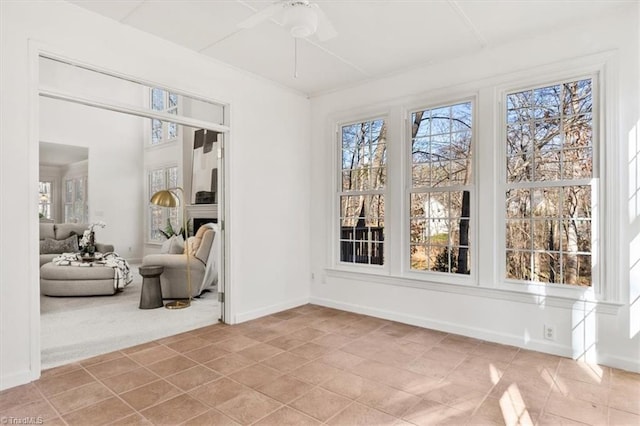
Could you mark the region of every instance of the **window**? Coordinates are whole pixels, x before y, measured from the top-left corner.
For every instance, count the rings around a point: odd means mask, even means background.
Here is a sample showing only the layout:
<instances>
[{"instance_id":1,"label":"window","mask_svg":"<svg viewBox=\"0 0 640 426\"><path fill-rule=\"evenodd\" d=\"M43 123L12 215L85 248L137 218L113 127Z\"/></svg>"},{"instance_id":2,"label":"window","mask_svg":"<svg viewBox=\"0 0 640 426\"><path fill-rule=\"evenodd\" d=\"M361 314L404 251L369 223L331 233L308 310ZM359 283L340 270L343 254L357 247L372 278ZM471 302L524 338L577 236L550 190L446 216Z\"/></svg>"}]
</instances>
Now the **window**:
<instances>
[{"instance_id":1,"label":"window","mask_svg":"<svg viewBox=\"0 0 640 426\"><path fill-rule=\"evenodd\" d=\"M150 102L152 110L169 113L174 115L178 113L178 95L159 88L151 88L151 98ZM151 145L156 145L168 142L176 139L178 135L178 128L177 124L156 119L151 119Z\"/></svg>"},{"instance_id":2,"label":"window","mask_svg":"<svg viewBox=\"0 0 640 426\"><path fill-rule=\"evenodd\" d=\"M470 274L470 227L472 180L472 102L466 102L458 104L411 112L411 185L409 191L410 206L409 215L410 239L410 269L414 271L427 271L453 274Z\"/></svg>"},{"instance_id":3,"label":"window","mask_svg":"<svg viewBox=\"0 0 640 426\"><path fill-rule=\"evenodd\" d=\"M86 194L87 194L87 176L81 176L79 177L71 178L65 180L64 209L64 218L66 223L88 223L88 207Z\"/></svg>"},{"instance_id":4,"label":"window","mask_svg":"<svg viewBox=\"0 0 640 426\"><path fill-rule=\"evenodd\" d=\"M160 231L165 229L170 221L176 231L180 226L175 227L178 222L178 214L177 209L165 208L149 204L148 238L149 242L154 242L161 243L165 238ZM178 186L178 166L171 166L152 170L148 174L149 183L148 181L148 199L156 192L165 189L174 188Z\"/></svg>"},{"instance_id":5,"label":"window","mask_svg":"<svg viewBox=\"0 0 640 426\"><path fill-rule=\"evenodd\" d=\"M594 175L593 110L592 79L583 79L506 94L506 200L505 211L506 225L505 246L507 279L532 282L589 286L593 284L592 270L593 210L596 193L592 187Z\"/></svg>"},{"instance_id":6,"label":"window","mask_svg":"<svg viewBox=\"0 0 640 426\"><path fill-rule=\"evenodd\" d=\"M340 261L346 263L380 265L384 265L384 193L386 185L387 169L386 139L387 129L385 120L381 118L342 126L340 144L341 161L338 196L340 208L339 227L340 243Z\"/></svg>"},{"instance_id":7,"label":"window","mask_svg":"<svg viewBox=\"0 0 640 426\"><path fill-rule=\"evenodd\" d=\"M52 210L52 182L46 181L48 182L39 182L39 217L47 219L53 219Z\"/></svg>"}]
</instances>

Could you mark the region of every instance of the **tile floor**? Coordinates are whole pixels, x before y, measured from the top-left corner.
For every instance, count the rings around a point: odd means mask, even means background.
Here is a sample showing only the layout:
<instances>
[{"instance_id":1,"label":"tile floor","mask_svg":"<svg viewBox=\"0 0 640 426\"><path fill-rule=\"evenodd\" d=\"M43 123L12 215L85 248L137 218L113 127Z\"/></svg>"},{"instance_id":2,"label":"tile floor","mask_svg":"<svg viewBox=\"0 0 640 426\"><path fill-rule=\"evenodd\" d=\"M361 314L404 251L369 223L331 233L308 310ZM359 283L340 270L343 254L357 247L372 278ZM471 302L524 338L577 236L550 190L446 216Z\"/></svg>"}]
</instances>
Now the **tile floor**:
<instances>
[{"instance_id":1,"label":"tile floor","mask_svg":"<svg viewBox=\"0 0 640 426\"><path fill-rule=\"evenodd\" d=\"M215 325L45 371L37 382L0 392L0 419L3 423L32 421L52 425L150 424L221 425L335 425L540 424L640 425L640 375L562 358L313 305L307 305L235 326Z\"/></svg>"}]
</instances>

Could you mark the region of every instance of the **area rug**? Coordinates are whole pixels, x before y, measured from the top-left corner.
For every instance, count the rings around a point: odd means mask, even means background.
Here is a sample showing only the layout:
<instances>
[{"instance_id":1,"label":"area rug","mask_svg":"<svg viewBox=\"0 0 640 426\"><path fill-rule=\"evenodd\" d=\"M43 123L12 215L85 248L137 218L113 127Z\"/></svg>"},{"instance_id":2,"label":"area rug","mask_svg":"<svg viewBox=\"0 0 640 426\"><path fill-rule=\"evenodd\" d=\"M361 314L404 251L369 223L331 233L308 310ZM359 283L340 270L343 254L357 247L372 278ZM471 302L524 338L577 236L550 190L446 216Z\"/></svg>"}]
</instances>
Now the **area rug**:
<instances>
[{"instance_id":1,"label":"area rug","mask_svg":"<svg viewBox=\"0 0 640 426\"><path fill-rule=\"evenodd\" d=\"M194 298L190 307L178 310L171 310L163 308L151 309L139 309L140 294L142 279L138 272L139 265L130 265L135 280L122 291L112 296L69 297L55 297L41 296L41 361L43 370L49 368L65 364L202 327L216 323L219 317L219 305L216 292L205 292L198 298Z\"/></svg>"}]
</instances>

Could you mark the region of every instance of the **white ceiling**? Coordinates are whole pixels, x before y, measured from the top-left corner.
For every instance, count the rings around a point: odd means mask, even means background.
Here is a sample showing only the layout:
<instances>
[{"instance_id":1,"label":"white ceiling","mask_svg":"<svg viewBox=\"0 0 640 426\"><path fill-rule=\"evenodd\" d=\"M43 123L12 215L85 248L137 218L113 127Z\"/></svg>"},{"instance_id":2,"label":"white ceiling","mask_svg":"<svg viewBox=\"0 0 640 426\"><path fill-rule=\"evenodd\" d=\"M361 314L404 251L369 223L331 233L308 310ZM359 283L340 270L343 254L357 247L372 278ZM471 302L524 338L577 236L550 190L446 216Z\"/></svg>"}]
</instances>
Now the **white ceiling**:
<instances>
[{"instance_id":1,"label":"white ceiling","mask_svg":"<svg viewBox=\"0 0 640 426\"><path fill-rule=\"evenodd\" d=\"M242 30L236 24L269 5L271 1L224 0L71 0L77 5L237 67L262 76L311 96L356 84L362 81L445 60L541 33L585 18L601 16L630 0L344 0L316 0L337 31L339 36L322 43L314 36L298 41L297 79L294 75L294 40L285 29L272 19L251 28Z\"/></svg>"},{"instance_id":2,"label":"white ceiling","mask_svg":"<svg viewBox=\"0 0 640 426\"><path fill-rule=\"evenodd\" d=\"M88 159L88 147L83 147L44 142L40 142L39 149L40 162L42 165L59 166L63 166Z\"/></svg>"}]
</instances>

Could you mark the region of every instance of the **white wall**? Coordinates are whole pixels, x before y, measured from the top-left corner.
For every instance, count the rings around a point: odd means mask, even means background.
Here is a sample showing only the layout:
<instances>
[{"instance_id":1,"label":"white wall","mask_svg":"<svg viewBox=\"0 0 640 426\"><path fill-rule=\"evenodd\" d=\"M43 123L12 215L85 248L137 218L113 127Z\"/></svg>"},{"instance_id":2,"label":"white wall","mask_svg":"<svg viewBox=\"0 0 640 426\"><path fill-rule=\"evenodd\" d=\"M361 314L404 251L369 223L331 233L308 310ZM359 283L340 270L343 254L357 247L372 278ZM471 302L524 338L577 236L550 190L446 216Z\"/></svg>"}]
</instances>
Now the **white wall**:
<instances>
[{"instance_id":1,"label":"white wall","mask_svg":"<svg viewBox=\"0 0 640 426\"><path fill-rule=\"evenodd\" d=\"M108 226L96 230L98 241L114 245L115 251L125 258L132 259L141 258L143 250L141 231L143 224L143 206L145 201L142 190L142 156L143 152L142 131L142 118L127 115L43 97L40 101L40 138L49 142L87 147L89 155L88 168L88 192L89 222L104 221Z\"/></svg>"},{"instance_id":2,"label":"white wall","mask_svg":"<svg viewBox=\"0 0 640 426\"><path fill-rule=\"evenodd\" d=\"M309 257L309 146L310 108L308 99L259 78L218 63L150 35L131 29L67 3L66 2L0 2L1 81L0 120L0 290L0 388L6 388L35 379L39 374L39 320L37 195L38 167L38 98L27 95L38 85L33 66L37 62L30 55L30 41L66 57L121 73L146 79L165 86L231 104L231 132L227 147L229 188L227 224L229 243L231 322L282 309L308 300ZM100 161L100 157L90 157L89 163ZM91 206L106 210L107 205Z\"/></svg>"},{"instance_id":3,"label":"white wall","mask_svg":"<svg viewBox=\"0 0 640 426\"><path fill-rule=\"evenodd\" d=\"M632 296L630 279L629 250L626 186L629 174L627 154L628 136L638 121L638 5L629 3L614 16L601 16L596 20L485 50L469 56L408 71L312 99L312 173L311 246L312 271L315 277L311 288L312 302L379 316L447 331L583 359L640 371L640 302L635 303L635 317L631 318L631 301L638 297L639 289ZM561 298L536 296L505 290L494 260L499 223L495 221L495 210L499 208L495 168L500 166L495 154L497 102L496 87L526 75L545 80L545 69L564 72L598 53L612 50L613 55L606 67L611 83L603 100L612 128L606 128L605 155L620 154L611 159L606 199L613 204L605 230L606 238L619 241L617 246L605 247L607 260L609 300L621 303L603 303L595 309ZM485 248L479 253L477 284L469 287L434 283L424 284L402 278L400 253L387 250L386 259L390 271L381 276L339 272L331 259L330 237L335 231L331 228L333 181L332 152L336 146L334 132L337 119L357 119L366 111L372 114L389 113L389 159L403 151L393 146L402 142L401 108L421 103L455 101L460 94L478 95L477 183L479 206L478 238ZM399 213L401 174L390 172L389 185L396 189L388 193L386 227L401 232L401 222L391 214ZM556 329L556 341L543 340L543 324L553 324ZM401 247L395 235L387 235L386 247ZM640 206L632 219L637 241ZM640 242L634 258L639 260Z\"/></svg>"}]
</instances>

